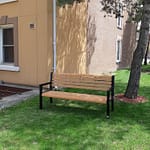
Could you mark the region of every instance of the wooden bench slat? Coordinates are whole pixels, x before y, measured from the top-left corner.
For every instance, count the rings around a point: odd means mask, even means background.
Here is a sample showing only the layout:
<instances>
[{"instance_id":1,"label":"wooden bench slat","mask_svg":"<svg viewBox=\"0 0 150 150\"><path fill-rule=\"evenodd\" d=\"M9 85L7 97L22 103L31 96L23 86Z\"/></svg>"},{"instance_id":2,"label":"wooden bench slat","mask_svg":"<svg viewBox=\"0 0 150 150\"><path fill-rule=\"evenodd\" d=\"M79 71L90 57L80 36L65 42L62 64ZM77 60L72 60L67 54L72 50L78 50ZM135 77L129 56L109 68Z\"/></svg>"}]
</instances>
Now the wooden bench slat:
<instances>
[{"instance_id":1,"label":"wooden bench slat","mask_svg":"<svg viewBox=\"0 0 150 150\"><path fill-rule=\"evenodd\" d=\"M107 75L99 76L89 75L85 75L79 74L81 75L75 74L56 74L58 73L54 74L53 75L54 80L55 78L66 79L67 78L72 80L73 79L89 80L95 81L96 80L100 80L103 81L101 80L107 81L111 81L111 76L105 76Z\"/></svg>"},{"instance_id":2,"label":"wooden bench slat","mask_svg":"<svg viewBox=\"0 0 150 150\"><path fill-rule=\"evenodd\" d=\"M53 77L52 82L53 86L72 88L89 89L96 90L100 90L105 91L110 90L112 82L111 83L112 77L110 76L102 76L86 75L70 74L55 74L57 73L53 74Z\"/></svg>"},{"instance_id":3,"label":"wooden bench slat","mask_svg":"<svg viewBox=\"0 0 150 150\"><path fill-rule=\"evenodd\" d=\"M76 85L72 84L74 85L69 84L65 84L59 83L55 84L54 82L53 86L63 87L68 88L76 88L81 89L94 90L107 91L111 89L108 87L94 87L86 86Z\"/></svg>"},{"instance_id":4,"label":"wooden bench slat","mask_svg":"<svg viewBox=\"0 0 150 150\"><path fill-rule=\"evenodd\" d=\"M64 76L77 77L86 77L91 78L89 77L94 78L99 78L106 77L107 78L112 76L110 75L101 75L87 74L83 74L69 73L53 73L53 75L60 76Z\"/></svg>"},{"instance_id":5,"label":"wooden bench slat","mask_svg":"<svg viewBox=\"0 0 150 150\"><path fill-rule=\"evenodd\" d=\"M51 81L56 83L56 82L60 83L58 82L62 83L63 81L63 83L72 84L77 84L81 83L87 85L89 84L90 85L103 86L101 85L111 86L111 82L100 81L96 82L92 81L94 82L90 81L76 80L69 80L66 79L62 80L53 80Z\"/></svg>"},{"instance_id":6,"label":"wooden bench slat","mask_svg":"<svg viewBox=\"0 0 150 150\"><path fill-rule=\"evenodd\" d=\"M68 83L61 81L63 82L53 82L53 86L63 87L74 88L84 89L99 90L107 91L112 87L109 85L102 85L104 84L100 85L92 84L78 83Z\"/></svg>"},{"instance_id":7,"label":"wooden bench slat","mask_svg":"<svg viewBox=\"0 0 150 150\"><path fill-rule=\"evenodd\" d=\"M97 80L89 80L75 79L71 79L65 78L67 79L63 78L65 79L59 78L55 78L51 81L56 82L54 81L58 81L62 82L60 81L71 83L87 83L92 84L90 83L99 85L102 84L111 85L111 81Z\"/></svg>"},{"instance_id":8,"label":"wooden bench slat","mask_svg":"<svg viewBox=\"0 0 150 150\"><path fill-rule=\"evenodd\" d=\"M53 79L60 80L66 80L64 79L72 80L76 80L89 81L100 81L111 82L111 78L105 78L107 77L99 78L95 78L81 77L71 77L65 76L67 77L63 76L65 77L59 76L54 75Z\"/></svg>"},{"instance_id":9,"label":"wooden bench slat","mask_svg":"<svg viewBox=\"0 0 150 150\"><path fill-rule=\"evenodd\" d=\"M68 92L56 91L49 91L41 94L43 95L41 96L49 97L58 98L72 100L84 101L88 102L101 103L106 104L107 98L106 100L106 96L92 95L86 94L72 93Z\"/></svg>"}]
</instances>

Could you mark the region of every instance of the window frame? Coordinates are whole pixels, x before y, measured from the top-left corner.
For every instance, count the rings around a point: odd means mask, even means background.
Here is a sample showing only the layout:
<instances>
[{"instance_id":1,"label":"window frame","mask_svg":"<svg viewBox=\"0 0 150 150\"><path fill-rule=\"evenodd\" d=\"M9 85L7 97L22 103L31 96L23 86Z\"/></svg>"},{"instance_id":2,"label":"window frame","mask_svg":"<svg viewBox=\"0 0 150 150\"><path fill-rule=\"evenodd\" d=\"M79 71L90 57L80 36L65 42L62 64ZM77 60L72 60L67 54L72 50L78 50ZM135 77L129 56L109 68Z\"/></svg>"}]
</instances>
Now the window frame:
<instances>
[{"instance_id":1,"label":"window frame","mask_svg":"<svg viewBox=\"0 0 150 150\"><path fill-rule=\"evenodd\" d=\"M122 24L123 19L122 21L123 10L122 6L118 5L118 10L120 11L120 15L122 16L117 16L117 28L122 29L123 22Z\"/></svg>"},{"instance_id":2,"label":"window frame","mask_svg":"<svg viewBox=\"0 0 150 150\"><path fill-rule=\"evenodd\" d=\"M1 44L0 49L0 70L6 70L15 71L19 71L18 54L18 17L15 17L9 18L6 16L2 16L0 19L0 26L5 28L6 26L6 28L13 25L13 36L14 44L13 42L14 48L14 62L12 63L6 63L6 65L3 61L3 52L2 45L3 45L2 41L2 37L0 39L1 39L0 42L0 46ZM3 31L1 30L0 30L1 33ZM2 35L2 33L0 34Z\"/></svg>"},{"instance_id":3,"label":"window frame","mask_svg":"<svg viewBox=\"0 0 150 150\"><path fill-rule=\"evenodd\" d=\"M122 52L122 37L121 36L117 36L116 43L116 63L120 63L121 62ZM118 47L118 42L120 42L119 46ZM118 53L119 51L119 55L118 57ZM118 58L119 56L119 60Z\"/></svg>"},{"instance_id":4,"label":"window frame","mask_svg":"<svg viewBox=\"0 0 150 150\"><path fill-rule=\"evenodd\" d=\"M118 16L117 19L117 28L122 29L122 17Z\"/></svg>"},{"instance_id":5,"label":"window frame","mask_svg":"<svg viewBox=\"0 0 150 150\"><path fill-rule=\"evenodd\" d=\"M15 49L14 40L14 31L13 32L13 45L8 44L10 45L6 45L2 42L4 42L3 39L4 35L3 31L4 33L4 29L13 29L14 30L14 26L13 24L9 24L7 25L0 25L1 34L0 32L1 36L0 34L1 40L0 46L1 48L1 56L0 61L1 59L1 64L5 64L3 65L7 64L10 65L8 64L12 65L10 64L14 65L15 61L15 60L12 62L4 62L4 52L3 48L5 47L9 47L9 46L13 47L13 51L15 54L14 49ZM13 58L14 60L14 57Z\"/></svg>"},{"instance_id":6,"label":"window frame","mask_svg":"<svg viewBox=\"0 0 150 150\"><path fill-rule=\"evenodd\" d=\"M0 66L3 62L3 49L2 44L3 46L3 42L2 38L3 40L2 33L3 31L0 27Z\"/></svg>"}]
</instances>

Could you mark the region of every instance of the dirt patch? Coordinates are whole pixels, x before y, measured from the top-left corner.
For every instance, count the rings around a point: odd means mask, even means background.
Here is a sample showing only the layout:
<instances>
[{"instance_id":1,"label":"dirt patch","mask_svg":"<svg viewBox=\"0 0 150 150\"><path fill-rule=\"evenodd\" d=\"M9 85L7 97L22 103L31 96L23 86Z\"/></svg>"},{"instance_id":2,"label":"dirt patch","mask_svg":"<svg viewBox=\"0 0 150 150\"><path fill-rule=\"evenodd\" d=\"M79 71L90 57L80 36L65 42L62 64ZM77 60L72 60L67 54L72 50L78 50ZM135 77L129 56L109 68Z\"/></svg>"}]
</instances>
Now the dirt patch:
<instances>
[{"instance_id":1,"label":"dirt patch","mask_svg":"<svg viewBox=\"0 0 150 150\"><path fill-rule=\"evenodd\" d=\"M10 96L15 94L19 94L32 90L30 89L20 88L16 87L12 87L0 85L0 99L4 98L2 97Z\"/></svg>"},{"instance_id":2,"label":"dirt patch","mask_svg":"<svg viewBox=\"0 0 150 150\"><path fill-rule=\"evenodd\" d=\"M115 96L116 100L128 103L136 104L137 103L143 103L147 101L145 97L141 96L139 96L135 99L130 99L125 97L124 94L119 94Z\"/></svg>"}]
</instances>

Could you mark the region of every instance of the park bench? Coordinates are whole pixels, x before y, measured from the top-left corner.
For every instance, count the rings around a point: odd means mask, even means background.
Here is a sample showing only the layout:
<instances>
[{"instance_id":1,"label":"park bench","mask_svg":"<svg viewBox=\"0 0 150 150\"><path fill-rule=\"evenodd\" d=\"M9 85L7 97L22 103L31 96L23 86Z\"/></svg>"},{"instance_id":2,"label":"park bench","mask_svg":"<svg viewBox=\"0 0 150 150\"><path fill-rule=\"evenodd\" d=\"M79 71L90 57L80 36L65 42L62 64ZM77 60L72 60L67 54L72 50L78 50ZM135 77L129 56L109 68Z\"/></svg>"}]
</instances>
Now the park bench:
<instances>
[{"instance_id":1,"label":"park bench","mask_svg":"<svg viewBox=\"0 0 150 150\"><path fill-rule=\"evenodd\" d=\"M99 103L106 104L106 115L108 119L110 115L110 102L111 104L111 109L113 112L114 106L114 76L108 75L90 75L74 74L64 73L60 74L51 72L50 81L39 85L40 94L39 97L39 106L41 110L43 107L43 97L49 97L52 104L53 100L52 98L58 98L68 100L82 101L95 103ZM65 92L62 90L56 90L59 89L64 89L62 88L67 88L93 90L104 91L106 96L92 94L78 93Z\"/></svg>"}]
</instances>

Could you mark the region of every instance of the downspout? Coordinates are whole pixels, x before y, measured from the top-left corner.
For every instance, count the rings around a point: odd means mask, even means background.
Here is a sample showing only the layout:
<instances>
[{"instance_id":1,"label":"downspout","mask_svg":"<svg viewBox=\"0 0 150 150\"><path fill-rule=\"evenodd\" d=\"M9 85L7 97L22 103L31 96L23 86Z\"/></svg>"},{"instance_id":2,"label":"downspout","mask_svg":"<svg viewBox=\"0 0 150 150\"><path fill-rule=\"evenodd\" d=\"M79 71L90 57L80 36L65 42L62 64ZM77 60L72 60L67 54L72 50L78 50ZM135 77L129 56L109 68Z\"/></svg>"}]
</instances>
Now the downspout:
<instances>
[{"instance_id":1,"label":"downspout","mask_svg":"<svg viewBox=\"0 0 150 150\"><path fill-rule=\"evenodd\" d=\"M56 72L56 0L53 0L53 9L52 24L52 40L53 54L53 69L52 67L53 72Z\"/></svg>"}]
</instances>

